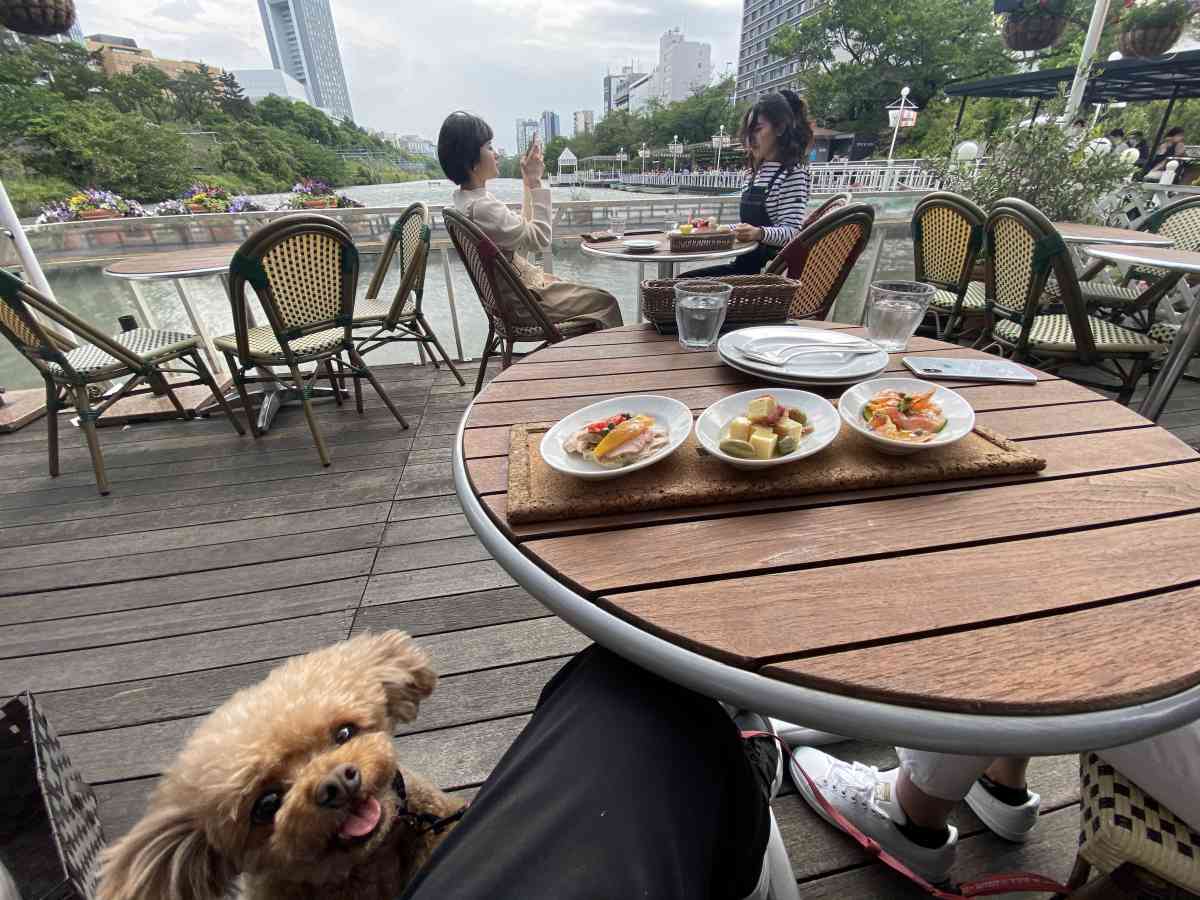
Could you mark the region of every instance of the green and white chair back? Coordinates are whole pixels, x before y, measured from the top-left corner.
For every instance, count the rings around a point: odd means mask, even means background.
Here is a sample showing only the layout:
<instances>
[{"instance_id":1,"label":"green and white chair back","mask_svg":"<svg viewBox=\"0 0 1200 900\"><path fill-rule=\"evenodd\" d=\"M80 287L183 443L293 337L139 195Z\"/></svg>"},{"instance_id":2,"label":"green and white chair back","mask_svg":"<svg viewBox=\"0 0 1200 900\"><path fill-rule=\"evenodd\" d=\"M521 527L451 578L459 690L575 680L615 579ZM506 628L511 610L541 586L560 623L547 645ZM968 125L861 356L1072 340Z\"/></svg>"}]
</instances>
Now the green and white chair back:
<instances>
[{"instance_id":1,"label":"green and white chair back","mask_svg":"<svg viewBox=\"0 0 1200 900\"><path fill-rule=\"evenodd\" d=\"M983 245L986 216L982 209L966 198L950 192L936 192L921 199L914 210L911 225L914 253L915 280L933 285L937 290L929 308L938 325L939 336L952 336L958 322L969 315L982 316L986 310L984 284L971 281L971 276ZM946 326L941 325L942 315L947 317Z\"/></svg>"}]
</instances>

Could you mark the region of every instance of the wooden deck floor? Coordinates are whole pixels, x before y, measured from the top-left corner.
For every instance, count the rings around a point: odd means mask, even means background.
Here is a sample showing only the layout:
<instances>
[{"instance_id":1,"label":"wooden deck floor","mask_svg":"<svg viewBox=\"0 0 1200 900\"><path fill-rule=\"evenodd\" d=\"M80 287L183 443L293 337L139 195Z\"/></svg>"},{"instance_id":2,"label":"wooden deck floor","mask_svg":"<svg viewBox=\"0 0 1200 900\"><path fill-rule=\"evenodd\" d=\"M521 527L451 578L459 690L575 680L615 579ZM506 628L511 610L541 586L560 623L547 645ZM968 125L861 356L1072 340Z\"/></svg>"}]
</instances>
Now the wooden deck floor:
<instances>
[{"instance_id":1,"label":"wooden deck floor","mask_svg":"<svg viewBox=\"0 0 1200 900\"><path fill-rule=\"evenodd\" d=\"M300 411L287 409L263 441L237 437L222 418L105 429L101 437L113 484L110 498L97 497L84 444L69 426L64 434L63 475L53 481L46 473L44 423L0 439L0 683L10 691L33 688L86 780L94 784L107 837L118 837L137 819L158 776L195 722L236 689L259 679L281 660L368 629L397 627L420 636L442 676L439 689L397 741L405 761L449 789L469 790L480 784L527 720L543 683L587 640L541 608L490 559L467 525L453 494L449 461L452 436L472 393L429 369L392 367L377 370L413 429L402 433L378 401L369 398L366 416L327 403L318 407L335 465L321 469ZM1044 799L1041 836L1021 849L995 839L964 809L957 814L962 837L957 876L1025 868L1064 878L1069 870L1077 824L1076 759L1061 757L1035 761L1031 780ZM790 790L775 803L804 898L890 898L923 896L866 858L816 818ZM1162 421L1191 444L1200 443L1200 389L1184 382ZM883 766L895 764L891 748L854 743L833 752Z\"/></svg>"}]
</instances>

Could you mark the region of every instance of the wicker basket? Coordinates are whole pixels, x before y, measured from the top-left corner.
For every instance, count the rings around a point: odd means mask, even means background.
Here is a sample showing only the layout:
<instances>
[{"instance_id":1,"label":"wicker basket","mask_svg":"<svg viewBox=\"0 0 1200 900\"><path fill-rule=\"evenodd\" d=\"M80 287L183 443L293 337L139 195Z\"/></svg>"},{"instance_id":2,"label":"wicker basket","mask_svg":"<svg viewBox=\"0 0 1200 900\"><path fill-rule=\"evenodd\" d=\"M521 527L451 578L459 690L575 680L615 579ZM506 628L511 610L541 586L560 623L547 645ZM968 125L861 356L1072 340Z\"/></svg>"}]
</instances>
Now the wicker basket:
<instances>
[{"instance_id":1,"label":"wicker basket","mask_svg":"<svg viewBox=\"0 0 1200 900\"><path fill-rule=\"evenodd\" d=\"M732 231L711 233L697 232L687 235L669 234L669 248L672 253L724 251L732 249L735 241L735 237Z\"/></svg>"},{"instance_id":2,"label":"wicker basket","mask_svg":"<svg viewBox=\"0 0 1200 900\"><path fill-rule=\"evenodd\" d=\"M1164 26L1136 28L1120 33L1118 37L1118 46L1124 56L1142 58L1159 56L1166 53L1181 37L1183 30L1183 24L1172 24Z\"/></svg>"},{"instance_id":3,"label":"wicker basket","mask_svg":"<svg viewBox=\"0 0 1200 900\"><path fill-rule=\"evenodd\" d=\"M782 276L766 275L739 275L702 279L732 285L733 289L725 323L768 323L785 321L800 282ZM642 282L643 312L648 321L657 326L675 327L675 302L674 287L685 279L649 280Z\"/></svg>"},{"instance_id":4,"label":"wicker basket","mask_svg":"<svg viewBox=\"0 0 1200 900\"><path fill-rule=\"evenodd\" d=\"M41 36L46 36L67 33L75 21L75 11L74 0L0 0L0 24L18 33Z\"/></svg>"},{"instance_id":5,"label":"wicker basket","mask_svg":"<svg viewBox=\"0 0 1200 900\"><path fill-rule=\"evenodd\" d=\"M1021 14L1010 13L1004 16L1003 27L1003 41L1009 49L1020 51L1032 51L1049 47L1057 42L1062 35L1067 23L1066 17L1039 13Z\"/></svg>"}]
</instances>

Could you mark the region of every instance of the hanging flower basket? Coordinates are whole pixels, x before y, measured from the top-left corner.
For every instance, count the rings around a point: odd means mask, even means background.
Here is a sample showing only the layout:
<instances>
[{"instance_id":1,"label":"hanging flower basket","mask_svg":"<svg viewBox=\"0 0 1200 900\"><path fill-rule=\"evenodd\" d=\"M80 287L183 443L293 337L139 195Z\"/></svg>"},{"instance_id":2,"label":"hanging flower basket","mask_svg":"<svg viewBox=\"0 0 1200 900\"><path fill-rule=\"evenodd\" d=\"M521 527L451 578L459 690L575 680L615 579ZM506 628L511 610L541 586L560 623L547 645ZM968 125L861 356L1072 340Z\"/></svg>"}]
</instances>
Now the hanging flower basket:
<instances>
[{"instance_id":1,"label":"hanging flower basket","mask_svg":"<svg viewBox=\"0 0 1200 900\"><path fill-rule=\"evenodd\" d=\"M1064 31L1067 21L1066 16L1035 12L1033 13L1011 13L1004 16L1003 29L1003 37L1005 44L1009 49L1017 51L1031 51L1043 49L1051 46L1058 41Z\"/></svg>"},{"instance_id":2,"label":"hanging flower basket","mask_svg":"<svg viewBox=\"0 0 1200 900\"><path fill-rule=\"evenodd\" d=\"M1182 36L1183 24L1169 24L1165 25L1131 29L1120 33L1118 37L1118 46L1123 55L1129 57L1155 57L1166 53Z\"/></svg>"},{"instance_id":3,"label":"hanging flower basket","mask_svg":"<svg viewBox=\"0 0 1200 900\"><path fill-rule=\"evenodd\" d=\"M75 11L74 0L0 0L0 24L16 32L30 35L49 36L68 32L75 21Z\"/></svg>"}]
</instances>

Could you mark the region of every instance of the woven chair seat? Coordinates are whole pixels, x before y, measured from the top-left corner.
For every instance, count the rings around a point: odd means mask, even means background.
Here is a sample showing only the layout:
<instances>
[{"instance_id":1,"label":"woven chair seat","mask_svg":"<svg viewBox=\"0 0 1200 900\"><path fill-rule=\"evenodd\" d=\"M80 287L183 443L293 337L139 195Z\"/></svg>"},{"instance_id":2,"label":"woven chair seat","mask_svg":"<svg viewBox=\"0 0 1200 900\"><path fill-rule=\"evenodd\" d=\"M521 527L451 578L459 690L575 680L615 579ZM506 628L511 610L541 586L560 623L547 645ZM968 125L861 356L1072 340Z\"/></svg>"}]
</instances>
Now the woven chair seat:
<instances>
[{"instance_id":1,"label":"woven chair seat","mask_svg":"<svg viewBox=\"0 0 1200 900\"><path fill-rule=\"evenodd\" d=\"M556 322L555 325L564 338L569 338L602 329L602 325L598 320L581 318ZM539 325L518 325L503 330L504 335L518 341L545 341L545 333Z\"/></svg>"},{"instance_id":2,"label":"woven chair seat","mask_svg":"<svg viewBox=\"0 0 1200 900\"><path fill-rule=\"evenodd\" d=\"M147 362L153 362L197 347L197 339L192 335L181 332L162 331L138 328L133 330L112 335L113 340ZM130 371L128 366L92 344L84 344L65 354L66 360L78 374L95 379L111 377ZM55 376L65 376L65 372L59 364L51 361L46 364Z\"/></svg>"},{"instance_id":3,"label":"woven chair seat","mask_svg":"<svg viewBox=\"0 0 1200 900\"><path fill-rule=\"evenodd\" d=\"M1180 325L1164 322L1156 322L1150 329L1148 333L1148 337L1157 342L1168 346L1172 344L1181 329Z\"/></svg>"},{"instance_id":4,"label":"woven chair seat","mask_svg":"<svg viewBox=\"0 0 1200 900\"><path fill-rule=\"evenodd\" d=\"M1093 304L1100 304L1108 306L1131 304L1137 301L1141 296L1142 292L1134 288L1123 287L1109 283L1090 281L1082 281L1080 285L1080 291L1086 303Z\"/></svg>"},{"instance_id":5,"label":"woven chair seat","mask_svg":"<svg viewBox=\"0 0 1200 900\"><path fill-rule=\"evenodd\" d=\"M1079 853L1085 860L1104 872L1110 873L1123 863L1132 863L1188 891L1200 893L1200 835L1093 752L1081 756L1081 824Z\"/></svg>"},{"instance_id":6,"label":"woven chair seat","mask_svg":"<svg viewBox=\"0 0 1200 900\"><path fill-rule=\"evenodd\" d=\"M261 326L248 329L247 335L251 359L260 362L264 361L274 364L286 364L286 358L275 335L269 326ZM333 328L312 333L289 341L290 347L295 355L301 358L334 350L342 343L345 333L343 328ZM236 335L226 335L214 339L214 346L223 351L227 350L237 355Z\"/></svg>"},{"instance_id":7,"label":"woven chair seat","mask_svg":"<svg viewBox=\"0 0 1200 900\"><path fill-rule=\"evenodd\" d=\"M391 304L378 299L363 298L355 302L353 322L355 326L366 325L382 324L391 310ZM416 310L416 299L411 296L405 303L400 315L401 319L412 316Z\"/></svg>"},{"instance_id":8,"label":"woven chair seat","mask_svg":"<svg viewBox=\"0 0 1200 900\"><path fill-rule=\"evenodd\" d=\"M1098 351L1112 353L1161 353L1161 344L1153 340L1149 336L1097 318L1088 316L1088 321L1091 327L1094 343ZM1068 315L1062 314L1048 314L1035 317L1030 331L1029 344L1030 349L1057 352L1075 352L1076 346ZM993 331L996 336L1013 345L1020 339L1021 323L1012 320L996 321Z\"/></svg>"},{"instance_id":9,"label":"woven chair seat","mask_svg":"<svg viewBox=\"0 0 1200 900\"><path fill-rule=\"evenodd\" d=\"M983 313L986 308L985 286L979 282L970 282L964 295L961 312L976 312ZM954 292L938 289L929 305L945 312L952 312L958 297Z\"/></svg>"}]
</instances>

